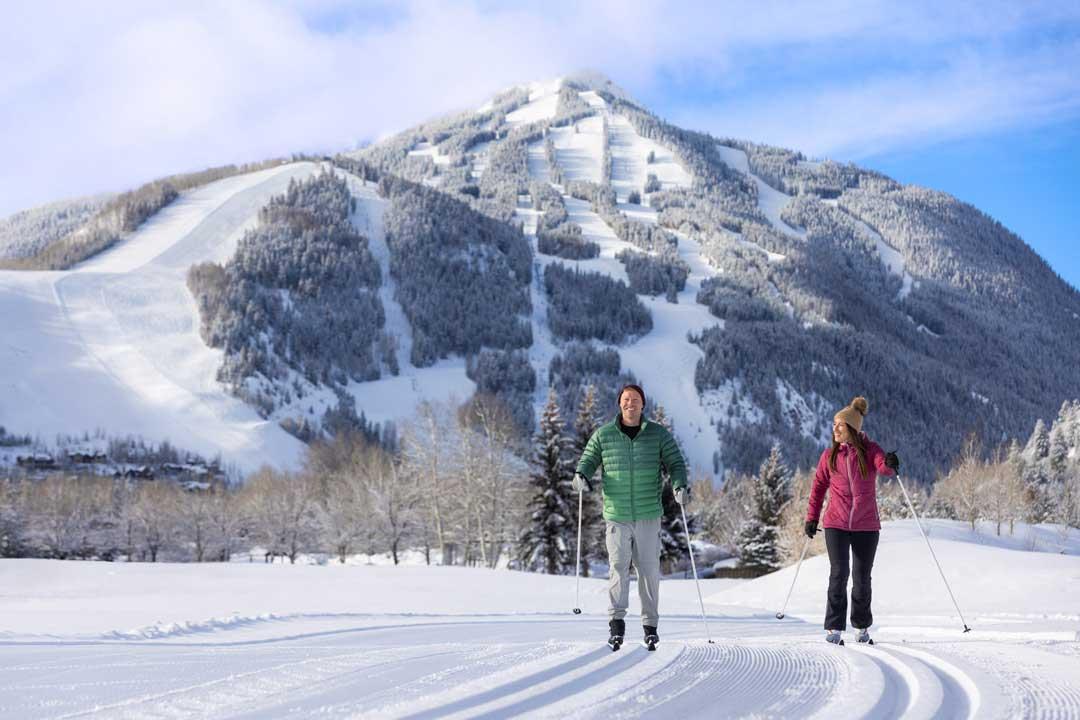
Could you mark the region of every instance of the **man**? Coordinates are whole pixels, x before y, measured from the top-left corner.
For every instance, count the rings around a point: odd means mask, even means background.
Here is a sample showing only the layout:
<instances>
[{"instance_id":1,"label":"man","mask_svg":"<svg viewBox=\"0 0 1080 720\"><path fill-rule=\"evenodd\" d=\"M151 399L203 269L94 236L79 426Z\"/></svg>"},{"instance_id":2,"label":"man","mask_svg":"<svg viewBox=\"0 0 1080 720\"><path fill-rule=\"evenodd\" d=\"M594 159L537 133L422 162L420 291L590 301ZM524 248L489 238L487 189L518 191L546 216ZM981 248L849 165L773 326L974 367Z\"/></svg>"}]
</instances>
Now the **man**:
<instances>
[{"instance_id":1,"label":"man","mask_svg":"<svg viewBox=\"0 0 1080 720\"><path fill-rule=\"evenodd\" d=\"M685 505L689 500L686 466L682 455L672 435L661 425L642 417L646 396L640 385L628 384L621 389L618 398L620 412L615 419L597 429L590 438L578 464L573 483L574 491L592 490L591 480L597 468L602 467L603 511L606 527L606 543L610 566L609 595L610 636L609 644L613 650L618 650L623 641L628 603L631 558L637 570L645 646L652 651L658 642L658 605L660 561L660 533L662 510L662 468L668 470L677 502Z\"/></svg>"}]
</instances>

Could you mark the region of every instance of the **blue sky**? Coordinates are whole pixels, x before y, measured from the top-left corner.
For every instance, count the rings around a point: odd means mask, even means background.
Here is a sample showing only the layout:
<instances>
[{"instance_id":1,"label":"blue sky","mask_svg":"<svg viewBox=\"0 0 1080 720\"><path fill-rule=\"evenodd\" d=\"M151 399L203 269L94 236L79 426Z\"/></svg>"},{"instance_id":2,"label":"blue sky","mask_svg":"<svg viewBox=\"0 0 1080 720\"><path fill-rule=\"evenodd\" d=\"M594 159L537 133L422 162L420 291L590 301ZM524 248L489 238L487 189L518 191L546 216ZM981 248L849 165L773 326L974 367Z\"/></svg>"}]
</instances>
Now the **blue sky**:
<instances>
[{"instance_id":1,"label":"blue sky","mask_svg":"<svg viewBox=\"0 0 1080 720\"><path fill-rule=\"evenodd\" d=\"M62 197L125 189L162 174L298 151L333 151L386 135L433 116L478 105L499 89L588 67L603 72L660 115L686 127L774 144L879 170L899 180L944 190L984 210L1020 235L1075 287L1080 281L1080 37L1080 2L906 2L819 0L814 3L570 1L500 3L438 0L343 2L339 0L154 2L114 0L103 3L38 2L6 4L0 24L0 150L7 163L0 180L0 216Z\"/></svg>"}]
</instances>

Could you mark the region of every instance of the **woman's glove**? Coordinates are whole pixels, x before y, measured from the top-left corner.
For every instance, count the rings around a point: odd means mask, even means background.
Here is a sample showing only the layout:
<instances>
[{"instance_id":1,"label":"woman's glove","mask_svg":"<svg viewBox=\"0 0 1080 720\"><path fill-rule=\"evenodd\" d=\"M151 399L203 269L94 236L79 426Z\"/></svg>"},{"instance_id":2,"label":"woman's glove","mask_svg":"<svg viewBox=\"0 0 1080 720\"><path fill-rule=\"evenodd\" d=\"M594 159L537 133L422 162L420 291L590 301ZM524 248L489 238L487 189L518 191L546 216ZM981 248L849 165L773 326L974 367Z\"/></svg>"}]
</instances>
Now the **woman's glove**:
<instances>
[{"instance_id":1,"label":"woman's glove","mask_svg":"<svg viewBox=\"0 0 1080 720\"><path fill-rule=\"evenodd\" d=\"M898 472L900 465L899 459L894 450L885 455L885 465L895 472Z\"/></svg>"},{"instance_id":2,"label":"woman's glove","mask_svg":"<svg viewBox=\"0 0 1080 720\"><path fill-rule=\"evenodd\" d=\"M807 537L813 539L818 529L817 525L817 521L806 521L804 527L804 531Z\"/></svg>"}]
</instances>

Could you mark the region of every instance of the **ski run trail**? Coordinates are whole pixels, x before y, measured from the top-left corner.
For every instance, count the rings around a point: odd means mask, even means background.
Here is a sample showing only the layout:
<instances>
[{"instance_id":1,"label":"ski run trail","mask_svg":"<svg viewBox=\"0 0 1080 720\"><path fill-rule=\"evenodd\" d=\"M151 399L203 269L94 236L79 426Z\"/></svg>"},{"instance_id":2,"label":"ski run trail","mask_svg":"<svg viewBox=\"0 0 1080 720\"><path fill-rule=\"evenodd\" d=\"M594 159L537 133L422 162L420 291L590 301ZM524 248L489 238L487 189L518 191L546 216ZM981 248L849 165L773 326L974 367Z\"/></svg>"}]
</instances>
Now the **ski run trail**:
<instances>
[{"instance_id":1,"label":"ski run trail","mask_svg":"<svg viewBox=\"0 0 1080 720\"><path fill-rule=\"evenodd\" d=\"M962 522L932 521L928 530L973 632L964 634L913 521L886 522L874 572L875 646L857 646L849 630L844 648L826 644L821 627L829 564L823 555L805 560L784 620L773 617L793 580L794 566L755 580L702 580L711 643L706 640L693 580L672 576L661 581L660 647L653 653L641 647L636 590L632 586L627 643L616 653L607 649L606 579L581 579L581 615L574 616L575 578L477 568L426 566L417 552L396 568L384 557L356 556L345 565L305 556L298 565L264 564L258 550L226 564L106 563L0 559L0 718L40 718L636 718L833 717L856 718L1080 718L1080 619L1074 599L1080 594L1080 537L1053 526L1019 526L1013 536L996 537L989 522L974 533Z\"/></svg>"},{"instance_id":2,"label":"ski run trail","mask_svg":"<svg viewBox=\"0 0 1080 720\"><path fill-rule=\"evenodd\" d=\"M228 262L244 232L255 226L259 211L274 196L284 193L290 181L305 179L322 170L318 164L302 162L220 180L184 193L119 244L66 272L0 271L0 309L5 321L0 345L0 425L42 438L103 430L114 436L138 435L155 444L163 440L211 458L218 455L247 474L266 462L285 469L299 466L305 446L277 425L283 417L300 416L336 405L336 396L325 388L315 389L264 419L216 380L223 352L206 346L199 334L199 312L186 284L187 270L196 262ZM464 400L475 391L462 358L443 360L429 368L417 369L408 362L412 332L394 292L382 222L384 203L372 185L335 169L347 179L358 206L352 222L368 238L385 280L379 292L387 315L386 330L397 338L401 373L371 382L350 384L349 389L369 420L406 420L421 401Z\"/></svg>"}]
</instances>

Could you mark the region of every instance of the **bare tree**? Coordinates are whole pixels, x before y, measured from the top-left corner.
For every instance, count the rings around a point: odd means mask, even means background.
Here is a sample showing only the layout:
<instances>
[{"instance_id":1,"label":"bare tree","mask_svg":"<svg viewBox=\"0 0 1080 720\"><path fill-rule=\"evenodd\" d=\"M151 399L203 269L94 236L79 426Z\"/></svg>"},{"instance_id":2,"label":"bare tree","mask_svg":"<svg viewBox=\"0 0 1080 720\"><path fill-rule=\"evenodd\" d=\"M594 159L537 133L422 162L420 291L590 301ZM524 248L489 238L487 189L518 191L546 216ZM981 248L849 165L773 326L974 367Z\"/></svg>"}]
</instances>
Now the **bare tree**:
<instances>
[{"instance_id":1,"label":"bare tree","mask_svg":"<svg viewBox=\"0 0 1080 720\"><path fill-rule=\"evenodd\" d=\"M247 503L256 537L265 544L267 560L271 560L278 555L288 557L291 563L295 562L301 550L309 546L313 538L315 527L312 484L308 477L285 473L264 466L250 478L244 490Z\"/></svg>"},{"instance_id":2,"label":"bare tree","mask_svg":"<svg viewBox=\"0 0 1080 720\"><path fill-rule=\"evenodd\" d=\"M399 564L402 545L412 537L422 516L418 513L421 496L421 489L416 477L404 472L400 464L390 455L378 447L372 447L366 455L362 470L366 479L366 485L369 495L374 526L378 534L389 548L395 565Z\"/></svg>"},{"instance_id":3,"label":"bare tree","mask_svg":"<svg viewBox=\"0 0 1080 720\"><path fill-rule=\"evenodd\" d=\"M984 495L990 483L986 465L980 458L980 448L976 435L970 435L965 442L961 456L956 464L947 475L935 484L934 493L953 510L957 518L970 523L971 529L975 530L977 521L981 519L985 505Z\"/></svg>"},{"instance_id":4,"label":"bare tree","mask_svg":"<svg viewBox=\"0 0 1080 720\"><path fill-rule=\"evenodd\" d=\"M43 546L52 557L65 558L78 551L85 533L89 512L87 495L80 490L77 478L69 478L59 475L53 475L29 486L29 507L34 526Z\"/></svg>"},{"instance_id":5,"label":"bare tree","mask_svg":"<svg viewBox=\"0 0 1080 720\"><path fill-rule=\"evenodd\" d=\"M403 435L403 451L409 474L420 479L423 503L441 553L441 562L445 565L453 563L454 551L452 530L453 526L449 505L458 494L449 463L448 438L452 432L449 421L453 416L450 404L437 405L425 401L418 409L415 420L405 428Z\"/></svg>"},{"instance_id":6,"label":"bare tree","mask_svg":"<svg viewBox=\"0 0 1080 720\"><path fill-rule=\"evenodd\" d=\"M160 551L175 539L177 531L177 520L180 490L172 483L153 481L137 484L132 511L135 518L139 539L150 562L156 562Z\"/></svg>"},{"instance_id":7,"label":"bare tree","mask_svg":"<svg viewBox=\"0 0 1080 720\"><path fill-rule=\"evenodd\" d=\"M178 538L188 543L197 562L202 562L207 558L209 544L212 540L214 532L213 499L210 490L195 489L178 495L177 532Z\"/></svg>"},{"instance_id":8,"label":"bare tree","mask_svg":"<svg viewBox=\"0 0 1080 720\"><path fill-rule=\"evenodd\" d=\"M985 468L986 485L983 491L984 510L988 518L995 522L996 534L1000 537L1002 524L1008 521L1010 536L1013 531L1015 520L1026 516L1025 488L1017 461L1019 449L1014 440L1011 450L1001 447L997 448L991 462Z\"/></svg>"},{"instance_id":9,"label":"bare tree","mask_svg":"<svg viewBox=\"0 0 1080 720\"><path fill-rule=\"evenodd\" d=\"M220 483L212 487L210 499L210 511L217 550L218 559L224 563L230 560L244 526L243 504L239 500L236 492L227 485Z\"/></svg>"}]
</instances>

